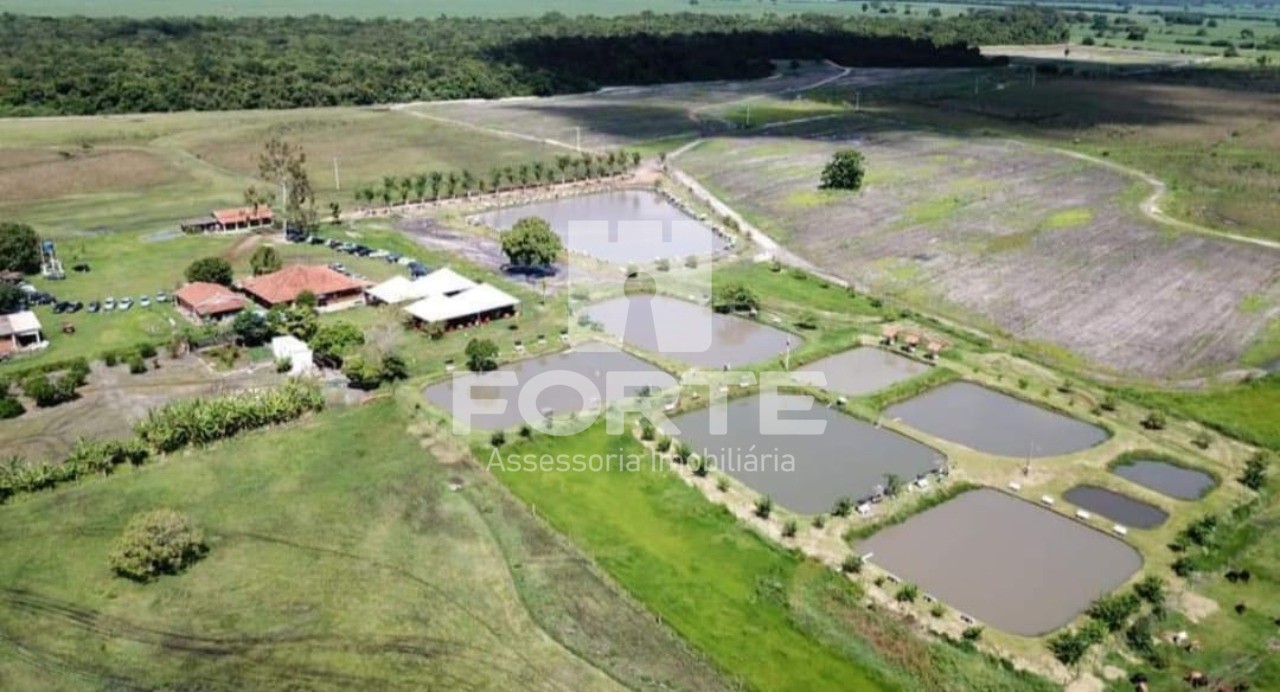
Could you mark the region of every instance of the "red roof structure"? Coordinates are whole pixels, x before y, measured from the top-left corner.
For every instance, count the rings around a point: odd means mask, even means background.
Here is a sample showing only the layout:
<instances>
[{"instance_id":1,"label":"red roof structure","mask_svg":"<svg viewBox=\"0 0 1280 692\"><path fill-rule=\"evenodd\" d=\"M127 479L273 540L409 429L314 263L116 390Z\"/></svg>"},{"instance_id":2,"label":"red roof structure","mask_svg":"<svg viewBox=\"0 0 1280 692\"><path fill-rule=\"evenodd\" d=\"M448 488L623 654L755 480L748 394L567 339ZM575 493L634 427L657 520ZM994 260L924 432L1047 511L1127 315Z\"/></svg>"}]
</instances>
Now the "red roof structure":
<instances>
[{"instance_id":1,"label":"red roof structure","mask_svg":"<svg viewBox=\"0 0 1280 692\"><path fill-rule=\"evenodd\" d=\"M193 282L184 286L175 293L175 299L179 306L202 318L215 317L243 310L246 304L243 298L222 285L205 282Z\"/></svg>"},{"instance_id":2,"label":"red roof structure","mask_svg":"<svg viewBox=\"0 0 1280 692\"><path fill-rule=\"evenodd\" d=\"M355 280L325 266L292 265L273 273L247 279L241 281L241 288L259 302L268 306L291 303L305 292L310 292L316 296L321 305L332 299L353 296L362 296L367 283Z\"/></svg>"},{"instance_id":3,"label":"red roof structure","mask_svg":"<svg viewBox=\"0 0 1280 692\"><path fill-rule=\"evenodd\" d=\"M213 210L213 216L218 224L225 228L233 228L241 226L253 226L271 223L274 217L272 210L265 206Z\"/></svg>"}]
</instances>

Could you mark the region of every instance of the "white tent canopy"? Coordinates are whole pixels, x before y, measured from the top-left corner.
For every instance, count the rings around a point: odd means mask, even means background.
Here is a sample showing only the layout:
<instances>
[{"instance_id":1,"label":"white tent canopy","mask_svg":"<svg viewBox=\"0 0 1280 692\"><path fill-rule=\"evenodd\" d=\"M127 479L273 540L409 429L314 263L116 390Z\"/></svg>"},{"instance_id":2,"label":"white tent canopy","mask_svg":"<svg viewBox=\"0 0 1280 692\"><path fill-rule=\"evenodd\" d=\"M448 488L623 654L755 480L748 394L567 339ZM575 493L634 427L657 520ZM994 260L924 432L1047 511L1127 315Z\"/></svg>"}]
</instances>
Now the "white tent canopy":
<instances>
[{"instance_id":1,"label":"white tent canopy","mask_svg":"<svg viewBox=\"0 0 1280 692\"><path fill-rule=\"evenodd\" d=\"M477 283L446 267L414 280L410 280L402 276L396 276L368 290L368 295L378 301L390 304L396 304L413 300L419 300L435 296L448 296L476 287Z\"/></svg>"},{"instance_id":2,"label":"white tent canopy","mask_svg":"<svg viewBox=\"0 0 1280 692\"><path fill-rule=\"evenodd\" d=\"M480 284L452 295L433 295L413 303L404 309L419 321L428 323L453 321L494 311L519 306L520 300L489 284Z\"/></svg>"}]
</instances>

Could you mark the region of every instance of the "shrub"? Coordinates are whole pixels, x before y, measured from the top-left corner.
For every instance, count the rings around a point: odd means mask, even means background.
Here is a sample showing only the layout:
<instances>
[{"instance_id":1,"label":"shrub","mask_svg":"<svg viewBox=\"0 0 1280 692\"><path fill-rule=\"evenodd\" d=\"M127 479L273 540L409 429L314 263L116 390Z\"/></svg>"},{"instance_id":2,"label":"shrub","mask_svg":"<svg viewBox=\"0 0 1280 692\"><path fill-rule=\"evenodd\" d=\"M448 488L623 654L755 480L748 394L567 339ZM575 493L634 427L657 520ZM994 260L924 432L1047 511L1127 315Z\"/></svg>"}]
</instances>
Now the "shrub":
<instances>
[{"instance_id":1,"label":"shrub","mask_svg":"<svg viewBox=\"0 0 1280 692\"><path fill-rule=\"evenodd\" d=\"M773 503L771 496L760 496L755 502L754 507L754 514L761 519L768 519L772 513Z\"/></svg>"},{"instance_id":2,"label":"shrub","mask_svg":"<svg viewBox=\"0 0 1280 692\"><path fill-rule=\"evenodd\" d=\"M41 373L37 373L28 376L23 380L21 386L24 393L35 401L36 405L41 408L51 407L72 400L76 397L76 380L72 375L51 376Z\"/></svg>"},{"instance_id":3,"label":"shrub","mask_svg":"<svg viewBox=\"0 0 1280 692\"><path fill-rule=\"evenodd\" d=\"M944 616L946 612L946 607L940 603L936 603L931 607L930 612L931 616L935 618L940 618Z\"/></svg>"},{"instance_id":4,"label":"shrub","mask_svg":"<svg viewBox=\"0 0 1280 692\"><path fill-rule=\"evenodd\" d=\"M975 642L981 639L984 631L984 628L980 626L971 626L962 631L962 639L969 642Z\"/></svg>"},{"instance_id":5,"label":"shrub","mask_svg":"<svg viewBox=\"0 0 1280 692\"><path fill-rule=\"evenodd\" d=\"M853 500L847 496L843 496L837 499L831 513L835 516L840 517L846 517L852 512L853 504Z\"/></svg>"},{"instance_id":6,"label":"shrub","mask_svg":"<svg viewBox=\"0 0 1280 692\"><path fill-rule=\"evenodd\" d=\"M141 441L158 452L170 452L192 445L203 445L232 436L244 431L294 420L309 412L322 410L326 401L318 385L310 381L292 379L276 389L240 392L216 398L200 398L179 400L151 410L145 419L135 424L135 431Z\"/></svg>"},{"instance_id":7,"label":"shrub","mask_svg":"<svg viewBox=\"0 0 1280 692\"><path fill-rule=\"evenodd\" d=\"M278 358L275 362L275 369L277 373L287 373L291 371L292 367L292 361L287 358Z\"/></svg>"},{"instance_id":8,"label":"shrub","mask_svg":"<svg viewBox=\"0 0 1280 692\"><path fill-rule=\"evenodd\" d=\"M696 269L698 266L698 259L696 255L690 255L684 259L684 267L691 269Z\"/></svg>"},{"instance_id":9,"label":"shrub","mask_svg":"<svg viewBox=\"0 0 1280 692\"><path fill-rule=\"evenodd\" d=\"M146 372L147 368L142 356L138 354L134 354L129 357L127 362L129 371L132 374L141 374Z\"/></svg>"},{"instance_id":10,"label":"shrub","mask_svg":"<svg viewBox=\"0 0 1280 692\"><path fill-rule=\"evenodd\" d=\"M407 364L403 358L397 354L393 353L389 353L382 356L380 370L381 368L381 377L384 382L389 382L407 379L409 374Z\"/></svg>"},{"instance_id":11,"label":"shrub","mask_svg":"<svg viewBox=\"0 0 1280 692\"><path fill-rule=\"evenodd\" d=\"M1085 637L1075 631L1064 631L1048 640L1047 645L1050 651L1059 662L1068 667L1075 667L1088 651L1090 644Z\"/></svg>"},{"instance_id":12,"label":"shrub","mask_svg":"<svg viewBox=\"0 0 1280 692\"><path fill-rule=\"evenodd\" d=\"M1100 408L1105 411L1114 412L1118 407L1118 402L1115 396L1111 394L1106 394L1100 402Z\"/></svg>"},{"instance_id":13,"label":"shrub","mask_svg":"<svg viewBox=\"0 0 1280 692\"><path fill-rule=\"evenodd\" d=\"M693 455L693 450L691 445L686 441L680 441L673 455L674 460L678 463L683 464L687 464Z\"/></svg>"},{"instance_id":14,"label":"shrub","mask_svg":"<svg viewBox=\"0 0 1280 692\"><path fill-rule=\"evenodd\" d=\"M774 273L781 273L783 266L779 259L773 258L770 263L770 271Z\"/></svg>"},{"instance_id":15,"label":"shrub","mask_svg":"<svg viewBox=\"0 0 1280 692\"><path fill-rule=\"evenodd\" d=\"M21 415L25 412L25 408L17 399L7 396L0 396L0 420L15 418Z\"/></svg>"},{"instance_id":16,"label":"shrub","mask_svg":"<svg viewBox=\"0 0 1280 692\"><path fill-rule=\"evenodd\" d=\"M137 515L129 523L110 556L110 566L118 575L140 582L148 582L162 575L180 573L203 557L208 551L203 534L187 516L171 510L163 509Z\"/></svg>"},{"instance_id":17,"label":"shrub","mask_svg":"<svg viewBox=\"0 0 1280 692\"><path fill-rule=\"evenodd\" d=\"M656 446L656 450L661 453L666 453L672 446L671 438L664 436L657 440Z\"/></svg>"},{"instance_id":18,"label":"shrub","mask_svg":"<svg viewBox=\"0 0 1280 692\"><path fill-rule=\"evenodd\" d=\"M918 599L919 590L916 585L909 583L904 583L895 594L895 599L899 602L904 602L911 603Z\"/></svg>"},{"instance_id":19,"label":"shrub","mask_svg":"<svg viewBox=\"0 0 1280 692\"><path fill-rule=\"evenodd\" d=\"M822 171L820 189L826 189L857 190L861 188L864 176L864 156L859 152L852 149L844 149L836 152Z\"/></svg>"},{"instance_id":20,"label":"shrub","mask_svg":"<svg viewBox=\"0 0 1280 692\"><path fill-rule=\"evenodd\" d=\"M643 422L641 432L641 439L645 441L650 441L654 440L656 433L654 426L647 420Z\"/></svg>"},{"instance_id":21,"label":"shrub","mask_svg":"<svg viewBox=\"0 0 1280 692\"><path fill-rule=\"evenodd\" d=\"M722 476L717 479L716 484L717 489L721 492L727 492L730 488L730 481L725 477Z\"/></svg>"},{"instance_id":22,"label":"shrub","mask_svg":"<svg viewBox=\"0 0 1280 692\"><path fill-rule=\"evenodd\" d=\"M138 350L139 355L143 358L155 358L157 355L157 349L152 343L143 343Z\"/></svg>"},{"instance_id":23,"label":"shrub","mask_svg":"<svg viewBox=\"0 0 1280 692\"><path fill-rule=\"evenodd\" d=\"M818 514L813 516L811 520L811 525L817 529L821 529L825 527L826 519L824 514Z\"/></svg>"},{"instance_id":24,"label":"shrub","mask_svg":"<svg viewBox=\"0 0 1280 692\"><path fill-rule=\"evenodd\" d=\"M710 462L701 458L697 458L693 465L693 471L696 476L701 477L705 477L709 475L710 469Z\"/></svg>"},{"instance_id":25,"label":"shrub","mask_svg":"<svg viewBox=\"0 0 1280 692\"><path fill-rule=\"evenodd\" d=\"M375 389L380 385L383 379L383 370L376 364L369 361L359 354L347 358L342 367L342 372L348 379L349 386L356 389L365 391Z\"/></svg>"},{"instance_id":26,"label":"shrub","mask_svg":"<svg viewBox=\"0 0 1280 692\"><path fill-rule=\"evenodd\" d=\"M1141 599L1135 594L1118 594L1101 597L1092 603L1087 612L1090 617L1104 625L1109 632L1116 632L1122 629L1130 618L1137 613L1141 605Z\"/></svg>"},{"instance_id":27,"label":"shrub","mask_svg":"<svg viewBox=\"0 0 1280 692\"><path fill-rule=\"evenodd\" d=\"M793 519L784 522L781 533L784 538L792 538L796 536L798 532L798 523Z\"/></svg>"},{"instance_id":28,"label":"shrub","mask_svg":"<svg viewBox=\"0 0 1280 692\"><path fill-rule=\"evenodd\" d=\"M490 438L490 442L493 447L499 448L506 444L506 437L505 432L499 430L494 432L493 432Z\"/></svg>"},{"instance_id":29,"label":"shrub","mask_svg":"<svg viewBox=\"0 0 1280 692\"><path fill-rule=\"evenodd\" d=\"M1193 437L1192 442L1195 446L1203 450L1208 448L1212 442L1211 436L1206 431L1202 431Z\"/></svg>"},{"instance_id":30,"label":"shrub","mask_svg":"<svg viewBox=\"0 0 1280 692\"><path fill-rule=\"evenodd\" d=\"M185 274L188 281L213 283L230 286L233 280L233 271L229 262L219 257L209 257L197 260L187 267Z\"/></svg>"},{"instance_id":31,"label":"shrub","mask_svg":"<svg viewBox=\"0 0 1280 692\"><path fill-rule=\"evenodd\" d=\"M1152 411L1141 421L1141 425L1148 430L1162 430L1166 427L1167 423L1165 415L1158 411Z\"/></svg>"},{"instance_id":32,"label":"shrub","mask_svg":"<svg viewBox=\"0 0 1280 692\"><path fill-rule=\"evenodd\" d=\"M117 365L119 360L117 353L113 351L109 351L103 354L103 362L108 367L113 367Z\"/></svg>"},{"instance_id":33,"label":"shrub","mask_svg":"<svg viewBox=\"0 0 1280 692\"><path fill-rule=\"evenodd\" d=\"M519 436L524 439L528 439L532 438L534 430L529 424L525 423L520 426L519 431Z\"/></svg>"},{"instance_id":34,"label":"shrub","mask_svg":"<svg viewBox=\"0 0 1280 692\"><path fill-rule=\"evenodd\" d=\"M1244 472L1238 479L1240 483L1253 490L1258 491L1265 487L1270 458L1270 454L1260 451L1247 460Z\"/></svg>"},{"instance_id":35,"label":"shrub","mask_svg":"<svg viewBox=\"0 0 1280 692\"><path fill-rule=\"evenodd\" d=\"M859 555L851 554L845 557L841 564L841 571L846 574L857 574L862 572L864 564L863 558Z\"/></svg>"},{"instance_id":36,"label":"shrub","mask_svg":"<svg viewBox=\"0 0 1280 692\"><path fill-rule=\"evenodd\" d=\"M492 342L486 339L472 339L466 347L465 352L469 369L475 372L484 372L491 371L497 368L498 347Z\"/></svg>"},{"instance_id":37,"label":"shrub","mask_svg":"<svg viewBox=\"0 0 1280 692\"><path fill-rule=\"evenodd\" d=\"M666 258L662 258L657 261L656 265L656 269L662 272L666 272L670 270L670 261Z\"/></svg>"},{"instance_id":38,"label":"shrub","mask_svg":"<svg viewBox=\"0 0 1280 692\"><path fill-rule=\"evenodd\" d=\"M795 324L799 329L809 330L816 329L818 325L818 319L817 315L810 311L806 311L797 318Z\"/></svg>"},{"instance_id":39,"label":"shrub","mask_svg":"<svg viewBox=\"0 0 1280 692\"><path fill-rule=\"evenodd\" d=\"M1134 593L1140 598L1150 604L1157 607L1163 606L1166 596L1166 590L1165 581L1157 575L1149 575L1139 582L1134 587Z\"/></svg>"}]
</instances>

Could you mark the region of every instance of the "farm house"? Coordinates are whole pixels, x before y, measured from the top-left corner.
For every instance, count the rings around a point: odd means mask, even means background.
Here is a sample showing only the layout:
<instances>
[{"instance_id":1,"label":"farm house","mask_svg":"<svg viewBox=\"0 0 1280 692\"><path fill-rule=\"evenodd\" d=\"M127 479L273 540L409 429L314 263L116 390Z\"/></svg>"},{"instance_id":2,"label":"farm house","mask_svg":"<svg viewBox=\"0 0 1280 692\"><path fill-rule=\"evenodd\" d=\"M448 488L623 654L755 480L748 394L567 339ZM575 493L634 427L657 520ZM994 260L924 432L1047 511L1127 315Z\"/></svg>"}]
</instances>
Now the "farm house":
<instances>
[{"instance_id":1,"label":"farm house","mask_svg":"<svg viewBox=\"0 0 1280 692\"><path fill-rule=\"evenodd\" d=\"M42 326L37 316L32 311L23 311L6 315L0 315L0 358L6 357L16 352L36 350L47 346L48 342L44 336Z\"/></svg>"},{"instance_id":2,"label":"farm house","mask_svg":"<svg viewBox=\"0 0 1280 692\"><path fill-rule=\"evenodd\" d=\"M174 293L174 301L178 310L190 319L203 324L223 321L232 318L244 309L246 304L243 298L222 285L205 282L193 282L187 284Z\"/></svg>"},{"instance_id":3,"label":"farm house","mask_svg":"<svg viewBox=\"0 0 1280 692\"><path fill-rule=\"evenodd\" d=\"M199 217L182 222L180 226L184 233L194 233L222 232L248 229L269 226L274 222L274 215L272 210L265 206L213 210L207 217Z\"/></svg>"},{"instance_id":4,"label":"farm house","mask_svg":"<svg viewBox=\"0 0 1280 692\"><path fill-rule=\"evenodd\" d=\"M291 265L276 272L242 280L239 285L240 289L262 306L267 308L292 304L301 295L308 292L314 295L321 310L336 310L364 303L366 282L353 279L327 267L306 265Z\"/></svg>"},{"instance_id":5,"label":"farm house","mask_svg":"<svg viewBox=\"0 0 1280 692\"><path fill-rule=\"evenodd\" d=\"M366 294L370 304L396 304L424 299L433 296L451 296L478 286L475 282L446 267L414 280L399 276L394 277L367 290Z\"/></svg>"}]
</instances>

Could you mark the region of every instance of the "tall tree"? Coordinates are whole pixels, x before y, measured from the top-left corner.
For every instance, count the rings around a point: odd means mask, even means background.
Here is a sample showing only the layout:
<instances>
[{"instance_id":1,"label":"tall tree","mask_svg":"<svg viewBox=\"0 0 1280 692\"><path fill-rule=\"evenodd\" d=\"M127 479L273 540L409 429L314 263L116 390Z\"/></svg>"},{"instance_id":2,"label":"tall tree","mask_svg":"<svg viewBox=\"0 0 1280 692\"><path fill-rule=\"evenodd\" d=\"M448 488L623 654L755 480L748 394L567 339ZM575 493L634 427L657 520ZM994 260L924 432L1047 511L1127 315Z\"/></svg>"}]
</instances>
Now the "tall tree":
<instances>
[{"instance_id":1,"label":"tall tree","mask_svg":"<svg viewBox=\"0 0 1280 692\"><path fill-rule=\"evenodd\" d=\"M40 271L41 261L40 239L32 227L23 223L0 222L0 270L33 273Z\"/></svg>"},{"instance_id":2,"label":"tall tree","mask_svg":"<svg viewBox=\"0 0 1280 692\"><path fill-rule=\"evenodd\" d=\"M267 141L259 158L259 174L261 178L283 188L284 214L286 220L301 228L312 229L316 226L317 218L314 193L306 168L306 155L301 146L280 139L275 136Z\"/></svg>"},{"instance_id":3,"label":"tall tree","mask_svg":"<svg viewBox=\"0 0 1280 692\"><path fill-rule=\"evenodd\" d=\"M278 253L274 247L267 245L262 245L256 249L250 259L250 263L252 271L255 276L272 273L281 269L282 265L282 261Z\"/></svg>"},{"instance_id":4,"label":"tall tree","mask_svg":"<svg viewBox=\"0 0 1280 692\"><path fill-rule=\"evenodd\" d=\"M552 264L563 249L561 240L544 219L533 217L529 217L518 220L513 227L502 235L502 249L512 264L518 266L546 266Z\"/></svg>"},{"instance_id":5,"label":"tall tree","mask_svg":"<svg viewBox=\"0 0 1280 692\"><path fill-rule=\"evenodd\" d=\"M233 271L229 261L219 257L206 257L195 261L188 266L185 272L186 279L191 282L200 282L215 283L230 286L233 280Z\"/></svg>"}]
</instances>

